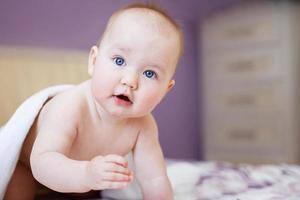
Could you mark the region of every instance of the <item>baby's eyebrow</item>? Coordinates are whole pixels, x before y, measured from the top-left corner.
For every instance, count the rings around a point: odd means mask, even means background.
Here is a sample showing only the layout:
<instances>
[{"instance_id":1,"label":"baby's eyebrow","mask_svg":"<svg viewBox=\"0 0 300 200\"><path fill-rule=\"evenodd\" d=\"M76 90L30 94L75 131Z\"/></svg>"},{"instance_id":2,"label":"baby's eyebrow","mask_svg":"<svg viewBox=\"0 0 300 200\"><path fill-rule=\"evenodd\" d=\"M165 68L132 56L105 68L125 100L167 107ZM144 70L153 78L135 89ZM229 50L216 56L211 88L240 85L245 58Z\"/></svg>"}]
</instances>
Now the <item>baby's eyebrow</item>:
<instances>
[{"instance_id":1,"label":"baby's eyebrow","mask_svg":"<svg viewBox=\"0 0 300 200\"><path fill-rule=\"evenodd\" d=\"M127 47L119 46L114 46L116 47L112 47L112 49L115 49L128 54L128 53L132 52L132 49L131 49Z\"/></svg>"},{"instance_id":2,"label":"baby's eyebrow","mask_svg":"<svg viewBox=\"0 0 300 200\"><path fill-rule=\"evenodd\" d=\"M130 48L120 47L119 50L122 51L127 52L131 52L132 50Z\"/></svg>"},{"instance_id":3,"label":"baby's eyebrow","mask_svg":"<svg viewBox=\"0 0 300 200\"><path fill-rule=\"evenodd\" d=\"M149 62L149 66L150 66L158 70L164 74L165 72L165 68L162 66L165 66L159 63L151 62Z\"/></svg>"}]
</instances>

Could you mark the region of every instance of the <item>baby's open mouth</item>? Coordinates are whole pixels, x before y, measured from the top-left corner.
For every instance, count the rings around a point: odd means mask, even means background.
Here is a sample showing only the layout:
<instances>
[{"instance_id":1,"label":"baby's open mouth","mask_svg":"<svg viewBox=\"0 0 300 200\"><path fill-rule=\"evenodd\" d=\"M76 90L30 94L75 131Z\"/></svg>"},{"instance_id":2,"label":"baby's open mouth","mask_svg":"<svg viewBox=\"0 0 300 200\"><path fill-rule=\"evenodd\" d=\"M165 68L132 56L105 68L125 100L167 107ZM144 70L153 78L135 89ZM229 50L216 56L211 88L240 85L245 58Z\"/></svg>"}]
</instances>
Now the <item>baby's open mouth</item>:
<instances>
[{"instance_id":1,"label":"baby's open mouth","mask_svg":"<svg viewBox=\"0 0 300 200\"><path fill-rule=\"evenodd\" d=\"M117 98L124 101L132 103L130 99L126 96L121 94L122 95L116 95Z\"/></svg>"}]
</instances>

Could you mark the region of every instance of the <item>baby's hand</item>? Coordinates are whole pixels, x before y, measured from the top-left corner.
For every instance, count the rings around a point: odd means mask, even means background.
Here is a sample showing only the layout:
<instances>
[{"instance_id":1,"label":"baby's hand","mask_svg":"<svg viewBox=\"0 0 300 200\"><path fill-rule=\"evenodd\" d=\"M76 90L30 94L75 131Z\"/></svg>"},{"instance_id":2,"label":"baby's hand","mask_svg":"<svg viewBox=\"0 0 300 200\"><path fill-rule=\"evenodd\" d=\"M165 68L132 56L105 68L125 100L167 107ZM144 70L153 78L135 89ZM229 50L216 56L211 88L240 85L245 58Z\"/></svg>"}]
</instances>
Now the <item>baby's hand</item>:
<instances>
[{"instance_id":1,"label":"baby's hand","mask_svg":"<svg viewBox=\"0 0 300 200\"><path fill-rule=\"evenodd\" d=\"M98 156L94 158L88 163L87 170L87 180L89 188L93 190L114 189L121 189L127 187L129 183L133 180L133 174L128 168L128 164L126 160L122 156L116 155L108 155L106 156Z\"/></svg>"}]
</instances>

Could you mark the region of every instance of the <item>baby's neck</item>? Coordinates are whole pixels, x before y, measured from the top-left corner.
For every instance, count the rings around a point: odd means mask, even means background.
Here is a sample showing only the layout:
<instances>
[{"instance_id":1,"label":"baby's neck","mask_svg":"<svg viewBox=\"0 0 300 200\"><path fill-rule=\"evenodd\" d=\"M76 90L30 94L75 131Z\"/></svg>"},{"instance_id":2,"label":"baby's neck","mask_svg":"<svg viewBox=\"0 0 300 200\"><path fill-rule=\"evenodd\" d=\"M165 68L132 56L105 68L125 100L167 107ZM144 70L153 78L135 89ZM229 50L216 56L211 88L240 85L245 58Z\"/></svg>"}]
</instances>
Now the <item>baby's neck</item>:
<instances>
[{"instance_id":1,"label":"baby's neck","mask_svg":"<svg viewBox=\"0 0 300 200\"><path fill-rule=\"evenodd\" d=\"M95 113L97 116L97 118L103 125L114 126L114 127L123 126L127 123L129 119L127 118L123 118L111 115L103 110L100 105L95 102L95 99L94 101Z\"/></svg>"}]
</instances>

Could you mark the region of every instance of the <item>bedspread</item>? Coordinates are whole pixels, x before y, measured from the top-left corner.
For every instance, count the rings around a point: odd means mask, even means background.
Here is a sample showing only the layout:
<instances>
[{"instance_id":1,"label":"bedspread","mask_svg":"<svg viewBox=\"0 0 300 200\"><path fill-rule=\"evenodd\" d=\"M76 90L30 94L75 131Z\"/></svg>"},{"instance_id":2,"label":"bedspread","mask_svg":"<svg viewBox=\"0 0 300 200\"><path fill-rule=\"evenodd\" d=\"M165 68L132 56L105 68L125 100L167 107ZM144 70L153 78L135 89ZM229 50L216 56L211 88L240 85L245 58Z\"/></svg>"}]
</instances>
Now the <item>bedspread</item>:
<instances>
[{"instance_id":1,"label":"bedspread","mask_svg":"<svg viewBox=\"0 0 300 200\"><path fill-rule=\"evenodd\" d=\"M295 165L279 164L281 165L259 165L235 164L224 162L175 162L169 165L168 172L173 186L176 199L215 200L287 200L293 200L300 199L300 167Z\"/></svg>"}]
</instances>

